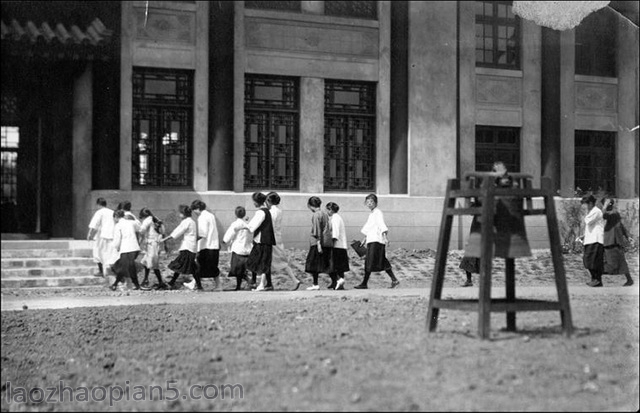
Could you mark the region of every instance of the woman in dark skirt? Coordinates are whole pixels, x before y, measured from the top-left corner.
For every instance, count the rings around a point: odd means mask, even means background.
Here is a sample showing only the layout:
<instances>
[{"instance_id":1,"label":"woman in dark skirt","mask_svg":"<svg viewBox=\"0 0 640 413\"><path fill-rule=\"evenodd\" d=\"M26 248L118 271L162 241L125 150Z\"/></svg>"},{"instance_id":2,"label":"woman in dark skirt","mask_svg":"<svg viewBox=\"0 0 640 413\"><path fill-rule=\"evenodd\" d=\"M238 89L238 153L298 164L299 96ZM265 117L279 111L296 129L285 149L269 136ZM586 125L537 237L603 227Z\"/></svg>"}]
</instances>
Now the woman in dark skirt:
<instances>
[{"instance_id":1,"label":"woman in dark skirt","mask_svg":"<svg viewBox=\"0 0 640 413\"><path fill-rule=\"evenodd\" d=\"M604 274L624 274L626 278L626 282L622 286L632 286L634 282L630 275L629 268L624 253L623 245L628 241L629 235L621 221L621 217L615 206L615 201L612 199L603 199L602 202L604 210L602 215L605 222L603 241L604 251Z\"/></svg>"},{"instance_id":2,"label":"woman in dark skirt","mask_svg":"<svg viewBox=\"0 0 640 413\"><path fill-rule=\"evenodd\" d=\"M313 285L306 290L319 290L318 279L319 273L330 273L331 269L331 259L333 243L330 219L326 211L323 211L321 207L322 202L319 197L313 196L309 198L307 206L312 213L312 221L310 239L310 246L305 265L305 271L311 274L313 279Z\"/></svg>"},{"instance_id":3,"label":"woman in dark skirt","mask_svg":"<svg viewBox=\"0 0 640 413\"><path fill-rule=\"evenodd\" d=\"M258 209L252 219L245 227L254 234L253 245L247 261L247 268L248 270L260 275L260 283L254 291L268 291L273 290L270 274L272 259L272 251L273 247L276 243L274 230L269 209L264 205L266 200L266 195L258 192L252 194L253 205Z\"/></svg>"},{"instance_id":4,"label":"woman in dark skirt","mask_svg":"<svg viewBox=\"0 0 640 413\"><path fill-rule=\"evenodd\" d=\"M585 231L582 237L584 248L583 263L585 267L591 274L591 281L586 284L592 287L602 287L602 275L604 267L604 223L603 214L601 210L595 206L597 199L592 195L582 197L581 204L586 205L587 213L584 219L585 227Z\"/></svg>"},{"instance_id":5,"label":"woman in dark skirt","mask_svg":"<svg viewBox=\"0 0 640 413\"><path fill-rule=\"evenodd\" d=\"M172 279L167 285L171 288L175 288L176 281L181 274L188 274L193 276L197 270L196 259L196 244L197 238L196 223L191 217L192 213L190 207L186 205L179 205L179 212L182 220L178 226L174 229L170 235L162 239L160 242L164 242L171 238L176 239L182 236L183 238L179 250L179 256L169 264L168 268L174 272Z\"/></svg>"},{"instance_id":6,"label":"woman in dark skirt","mask_svg":"<svg viewBox=\"0 0 640 413\"><path fill-rule=\"evenodd\" d=\"M331 265L331 270L330 274L332 282L328 289L344 290L344 273L350 270L347 250L348 246L345 225L342 217L338 214L339 206L333 202L329 202L326 206L327 212L330 218L333 243Z\"/></svg>"},{"instance_id":7,"label":"woman in dark skirt","mask_svg":"<svg viewBox=\"0 0 640 413\"><path fill-rule=\"evenodd\" d=\"M367 248L367 252L365 258L365 273L362 283L353 288L360 289L367 289L369 277L372 272L376 272L385 271L391 279L391 284L390 288L395 288L400 284L393 272L390 264L386 256L386 246L389 242L387 237L388 229L384 220L383 213L378 207L378 200L376 194L369 194L365 199L365 204L371 211L367 221L361 230L365 237L361 244L366 244Z\"/></svg>"}]
</instances>

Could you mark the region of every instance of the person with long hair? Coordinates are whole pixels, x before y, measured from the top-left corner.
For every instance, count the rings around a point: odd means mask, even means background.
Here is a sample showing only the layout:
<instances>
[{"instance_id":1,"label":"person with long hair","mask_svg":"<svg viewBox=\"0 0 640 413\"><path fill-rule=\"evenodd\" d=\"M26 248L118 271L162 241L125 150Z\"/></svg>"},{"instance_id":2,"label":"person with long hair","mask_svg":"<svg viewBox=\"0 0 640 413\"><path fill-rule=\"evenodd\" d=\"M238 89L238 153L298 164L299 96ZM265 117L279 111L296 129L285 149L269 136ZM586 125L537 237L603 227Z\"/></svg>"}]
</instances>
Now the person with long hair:
<instances>
[{"instance_id":1,"label":"person with long hair","mask_svg":"<svg viewBox=\"0 0 640 413\"><path fill-rule=\"evenodd\" d=\"M134 290L138 290L142 289L138 281L135 261L140 251L137 234L140 230L140 226L135 220L126 219L124 210L116 210L113 216L116 223L114 230L113 246L119 255L117 260L112 267L116 275L116 279L114 283L110 288L115 291L119 283L124 281L124 277L129 277L134 286Z\"/></svg>"},{"instance_id":2,"label":"person with long hair","mask_svg":"<svg viewBox=\"0 0 640 413\"><path fill-rule=\"evenodd\" d=\"M252 200L257 210L249 223L245 225L253 235L253 245L247 261L247 268L251 271L260 276L260 284L252 291L271 291L273 288L270 278L270 274L272 261L272 255L273 247L276 243L275 235L273 225L269 208L265 205L266 197L263 193L256 192L252 194Z\"/></svg>"},{"instance_id":3,"label":"person with long hair","mask_svg":"<svg viewBox=\"0 0 640 413\"><path fill-rule=\"evenodd\" d=\"M156 289L166 289L167 287L162 278L159 264L160 246L160 242L165 231L164 223L154 215L149 208L143 207L139 213L139 217L142 222L140 228L140 233L142 241L141 246L145 256L141 259L141 263L144 267L144 278L140 286L147 287L149 284L149 275L151 270L153 270L158 282L154 287Z\"/></svg>"},{"instance_id":4,"label":"person with long hair","mask_svg":"<svg viewBox=\"0 0 640 413\"><path fill-rule=\"evenodd\" d=\"M196 250L197 234L196 223L192 218L192 212L190 207L186 205L179 205L179 213L182 220L178 226L172 231L170 235L162 239L161 242L165 242L170 239L175 239L183 237L179 249L179 255L167 267L174 272L172 279L168 282L168 286L172 289L176 288L175 284L180 274L186 274L194 276L196 269Z\"/></svg>"},{"instance_id":5,"label":"person with long hair","mask_svg":"<svg viewBox=\"0 0 640 413\"><path fill-rule=\"evenodd\" d=\"M307 288L307 290L319 290L318 280L320 272L328 274L331 272L331 259L333 243L330 219L326 211L321 208L322 202L318 196L313 196L308 199L307 206L312 213L310 237L309 239L310 245L305 264L305 271L312 275L313 285Z\"/></svg>"},{"instance_id":6,"label":"person with long hair","mask_svg":"<svg viewBox=\"0 0 640 413\"><path fill-rule=\"evenodd\" d=\"M586 206L586 214L584 218L584 233L581 237L584 246L583 261L584 266L590 273L591 277L591 281L586 284L592 287L603 287L602 276L604 268L604 224L603 213L596 205L596 198L592 195L586 195L581 200L581 204Z\"/></svg>"},{"instance_id":7,"label":"person with long hair","mask_svg":"<svg viewBox=\"0 0 640 413\"><path fill-rule=\"evenodd\" d=\"M626 278L626 282L622 286L632 286L634 282L631 276L628 264L625 257L623 247L630 237L622 221L620 214L615 206L615 200L611 198L607 199L602 199L603 209L603 218L605 222L603 239L604 255L604 274L624 274Z\"/></svg>"},{"instance_id":8,"label":"person with long hair","mask_svg":"<svg viewBox=\"0 0 640 413\"><path fill-rule=\"evenodd\" d=\"M214 291L221 291L220 283L219 256L219 239L215 215L206 209L206 204L200 200L194 200L191 205L192 212L197 215L198 243L196 257L198 267L193 281L184 285L191 289L197 288L199 290L203 289L201 282L201 278L213 278L215 284Z\"/></svg>"},{"instance_id":9,"label":"person with long hair","mask_svg":"<svg viewBox=\"0 0 640 413\"><path fill-rule=\"evenodd\" d=\"M333 202L329 202L326 206L327 212L331 221L333 244L332 252L330 277L332 282L328 289L344 290L344 273L350 271L349 263L347 237L344 221L339 213L339 205Z\"/></svg>"}]
</instances>

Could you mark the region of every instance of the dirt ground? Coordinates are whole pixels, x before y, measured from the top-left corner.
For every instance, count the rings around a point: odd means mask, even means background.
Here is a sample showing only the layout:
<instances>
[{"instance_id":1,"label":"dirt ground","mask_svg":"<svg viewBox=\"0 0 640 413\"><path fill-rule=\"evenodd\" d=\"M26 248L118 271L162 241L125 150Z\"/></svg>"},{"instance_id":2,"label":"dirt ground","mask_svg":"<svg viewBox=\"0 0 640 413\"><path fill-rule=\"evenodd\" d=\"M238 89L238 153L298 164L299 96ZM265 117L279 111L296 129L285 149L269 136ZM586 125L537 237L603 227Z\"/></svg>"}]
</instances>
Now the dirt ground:
<instances>
[{"instance_id":1,"label":"dirt ground","mask_svg":"<svg viewBox=\"0 0 640 413\"><path fill-rule=\"evenodd\" d=\"M354 290L321 294L277 292L283 299L265 300L251 299L253 293L204 292L212 297L212 303L97 307L51 310L2 311L2 411L108 410L110 394L114 410L224 410L247 411L261 410L412 411L436 410L559 411L637 411L639 406L639 308L637 255L629 258L637 285L622 288L623 276L605 276L605 288L591 289L584 287L585 275L571 255L565 259L576 335L568 339L562 335L558 312L518 312L516 332L506 332L504 314L492 314L491 341L477 339L477 314L443 309L436 333L426 332L427 295L405 296L383 296ZM430 287L430 273L434 264L423 266L429 252L399 252L391 257L399 269L401 287ZM65 403L38 403L41 394L35 388L57 388L61 383L79 395L84 386L99 400L105 391L106 400L69 403L69 391ZM543 251L520 267L519 285L550 286ZM475 288L458 288L461 278L454 258L451 263L456 274L444 286L473 295ZM180 294L187 298L197 292L184 291L105 293L100 294ZM214 302L217 295L243 294L248 299L236 302ZM389 282L381 273L370 286L383 289ZM41 295L97 294L84 292L49 293L33 292L34 297ZM214 390L237 383L240 387L216 394ZM25 404L19 397L21 386L28 393ZM151 391L152 384L164 388L162 401L158 389ZM277 277L276 288L285 286L286 280ZM540 288L540 295L549 295L554 289ZM3 291L3 300L16 297ZM360 278L353 274L351 286ZM205 399L202 388L209 390Z\"/></svg>"}]
</instances>

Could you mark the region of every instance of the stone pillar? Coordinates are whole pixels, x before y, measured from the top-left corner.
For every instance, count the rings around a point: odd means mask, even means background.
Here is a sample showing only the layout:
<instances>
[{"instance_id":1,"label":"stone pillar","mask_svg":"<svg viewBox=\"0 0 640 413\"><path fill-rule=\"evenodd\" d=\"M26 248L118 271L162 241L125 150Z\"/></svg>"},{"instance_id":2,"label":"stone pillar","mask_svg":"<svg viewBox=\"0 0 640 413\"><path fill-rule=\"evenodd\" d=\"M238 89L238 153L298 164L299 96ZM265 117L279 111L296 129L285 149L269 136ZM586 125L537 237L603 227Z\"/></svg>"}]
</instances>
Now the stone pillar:
<instances>
[{"instance_id":1,"label":"stone pillar","mask_svg":"<svg viewBox=\"0 0 640 413\"><path fill-rule=\"evenodd\" d=\"M133 65L133 42L135 35L134 31L135 25L135 16L133 8L133 2L125 1L122 6L121 46L120 61L121 68L120 107L120 180L119 190L130 191L132 187L131 177L132 171L131 159L132 147L132 134L133 92L132 87Z\"/></svg>"},{"instance_id":2,"label":"stone pillar","mask_svg":"<svg viewBox=\"0 0 640 413\"><path fill-rule=\"evenodd\" d=\"M638 124L638 62L639 58L638 47L638 30L627 21L619 17L616 43L618 88L618 132L616 150L616 195L620 198L632 198L638 196L637 182L638 176L638 163L637 159L638 147L638 128L633 132L629 131Z\"/></svg>"},{"instance_id":3,"label":"stone pillar","mask_svg":"<svg viewBox=\"0 0 640 413\"><path fill-rule=\"evenodd\" d=\"M390 86L390 194L408 194L407 182L408 174L408 67L407 63L408 51L408 2L391 2L391 41L392 46L390 52L391 65Z\"/></svg>"},{"instance_id":4,"label":"stone pillar","mask_svg":"<svg viewBox=\"0 0 640 413\"><path fill-rule=\"evenodd\" d=\"M574 197L575 185L575 29L563 31L560 36L560 111L561 115L560 120L560 153L561 183L560 192L563 197Z\"/></svg>"},{"instance_id":5,"label":"stone pillar","mask_svg":"<svg viewBox=\"0 0 640 413\"><path fill-rule=\"evenodd\" d=\"M196 2L196 30L194 89L194 123L193 146L193 187L195 191L208 191L208 173L209 121L209 39L209 2Z\"/></svg>"},{"instance_id":6,"label":"stone pillar","mask_svg":"<svg viewBox=\"0 0 640 413\"><path fill-rule=\"evenodd\" d=\"M561 99L560 54L561 32L547 28L542 28L542 95L544 99L541 109L541 163L541 175L551 178L555 192L561 188L561 142L560 125L562 116L561 111Z\"/></svg>"},{"instance_id":7,"label":"stone pillar","mask_svg":"<svg viewBox=\"0 0 640 413\"><path fill-rule=\"evenodd\" d=\"M72 220L72 236L77 239L84 239L86 235L86 227L91 217L85 217L86 211L91 210L89 206L92 183L92 133L93 105L92 84L93 80L92 71L92 63L88 62L84 72L74 81L73 98L72 144L72 188L73 194L72 215L77 218Z\"/></svg>"},{"instance_id":8,"label":"stone pillar","mask_svg":"<svg viewBox=\"0 0 640 413\"><path fill-rule=\"evenodd\" d=\"M301 9L303 13L324 15L325 1L300 1Z\"/></svg>"},{"instance_id":9,"label":"stone pillar","mask_svg":"<svg viewBox=\"0 0 640 413\"><path fill-rule=\"evenodd\" d=\"M459 8L459 77L459 151L460 177L467 173L475 171L475 115L476 111L475 96L475 67L476 63L475 52L475 2L459 2Z\"/></svg>"},{"instance_id":10,"label":"stone pillar","mask_svg":"<svg viewBox=\"0 0 640 413\"><path fill-rule=\"evenodd\" d=\"M541 167L541 27L535 23L522 19L522 37L525 43L525 47L521 47L522 52L521 59L521 65L523 73L522 84L523 95L522 110L522 125L520 141L521 151L521 173L532 174L534 187L540 186Z\"/></svg>"},{"instance_id":11,"label":"stone pillar","mask_svg":"<svg viewBox=\"0 0 640 413\"><path fill-rule=\"evenodd\" d=\"M300 192L317 193L323 193L324 187L324 79L303 77L300 80L300 122L299 129L300 133L299 162L299 184Z\"/></svg>"},{"instance_id":12,"label":"stone pillar","mask_svg":"<svg viewBox=\"0 0 640 413\"><path fill-rule=\"evenodd\" d=\"M409 126L409 194L415 196L443 196L448 179L456 177L456 135L457 131L456 94L456 50L457 29L456 24L457 2L438 1L434 2L409 2Z\"/></svg>"},{"instance_id":13,"label":"stone pillar","mask_svg":"<svg viewBox=\"0 0 640 413\"><path fill-rule=\"evenodd\" d=\"M234 152L233 159L234 163L233 168L233 190L236 192L243 192L244 188L244 155L245 147L244 102L246 59L244 20L244 1L235 1L234 20L234 95L233 103L234 109Z\"/></svg>"},{"instance_id":14,"label":"stone pillar","mask_svg":"<svg viewBox=\"0 0 640 413\"><path fill-rule=\"evenodd\" d=\"M391 71L390 58L390 41L391 37L390 32L391 26L390 22L391 12L390 1L378 1L378 8L379 34L379 76L377 90L377 108L376 117L377 123L376 127L377 131L376 152L376 194L389 194L390 190L390 75Z\"/></svg>"}]
</instances>

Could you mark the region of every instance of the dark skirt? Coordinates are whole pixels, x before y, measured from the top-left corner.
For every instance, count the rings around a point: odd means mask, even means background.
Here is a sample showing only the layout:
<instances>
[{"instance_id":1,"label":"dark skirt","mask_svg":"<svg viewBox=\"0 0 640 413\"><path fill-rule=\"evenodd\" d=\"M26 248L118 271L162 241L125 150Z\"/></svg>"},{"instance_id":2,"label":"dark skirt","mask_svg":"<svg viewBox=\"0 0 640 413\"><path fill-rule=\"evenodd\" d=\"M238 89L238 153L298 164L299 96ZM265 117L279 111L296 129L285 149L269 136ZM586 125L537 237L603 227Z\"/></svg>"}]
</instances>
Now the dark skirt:
<instances>
[{"instance_id":1,"label":"dark skirt","mask_svg":"<svg viewBox=\"0 0 640 413\"><path fill-rule=\"evenodd\" d=\"M265 244L259 243L254 243L253 247L247 260L247 269L258 274L265 274L270 271L271 267L272 257L272 245Z\"/></svg>"},{"instance_id":2,"label":"dark skirt","mask_svg":"<svg viewBox=\"0 0 640 413\"><path fill-rule=\"evenodd\" d=\"M604 268L604 248L602 244L598 243L593 243L584 246L583 263L586 269L589 270L598 271L602 272Z\"/></svg>"},{"instance_id":3,"label":"dark skirt","mask_svg":"<svg viewBox=\"0 0 640 413\"><path fill-rule=\"evenodd\" d=\"M248 255L239 255L232 251L229 274L227 275L230 277L236 277L241 278L246 275L247 267Z\"/></svg>"},{"instance_id":4,"label":"dark skirt","mask_svg":"<svg viewBox=\"0 0 640 413\"><path fill-rule=\"evenodd\" d=\"M480 272L480 259L481 258L464 256L461 261L459 267L461 269L470 273L474 273L479 274Z\"/></svg>"},{"instance_id":5,"label":"dark skirt","mask_svg":"<svg viewBox=\"0 0 640 413\"><path fill-rule=\"evenodd\" d=\"M218 267L219 263L219 250L211 249L203 249L197 253L196 260L200 269L198 274L200 278L214 278L219 276L220 272Z\"/></svg>"},{"instance_id":6,"label":"dark skirt","mask_svg":"<svg viewBox=\"0 0 640 413\"><path fill-rule=\"evenodd\" d=\"M377 272L391 270L391 266L389 262L386 257L386 246L383 244L377 242L367 243L367 253L365 259L365 272L371 273L372 272Z\"/></svg>"},{"instance_id":7,"label":"dark skirt","mask_svg":"<svg viewBox=\"0 0 640 413\"><path fill-rule=\"evenodd\" d=\"M194 275L197 269L196 259L196 254L190 251L186 250L180 250L178 257L171 262L168 266L169 269L177 273L182 274L189 274Z\"/></svg>"},{"instance_id":8,"label":"dark skirt","mask_svg":"<svg viewBox=\"0 0 640 413\"><path fill-rule=\"evenodd\" d=\"M604 273L609 274L628 274L630 273L629 269L624 253L623 249L617 245L612 246L604 248Z\"/></svg>"},{"instance_id":9,"label":"dark skirt","mask_svg":"<svg viewBox=\"0 0 640 413\"><path fill-rule=\"evenodd\" d=\"M333 248L332 251L331 272L337 273L341 273L348 272L350 269L349 265L349 261L347 249L339 248Z\"/></svg>"},{"instance_id":10,"label":"dark skirt","mask_svg":"<svg viewBox=\"0 0 640 413\"><path fill-rule=\"evenodd\" d=\"M137 277L137 271L136 264L135 260L139 254L139 251L133 251L135 252L122 253L117 261L112 265L112 269L116 275L118 280L121 281L126 277L128 277L133 280L134 277Z\"/></svg>"},{"instance_id":11,"label":"dark skirt","mask_svg":"<svg viewBox=\"0 0 640 413\"><path fill-rule=\"evenodd\" d=\"M331 272L331 266L332 248L328 247L323 247L323 252L321 255L318 251L317 246L310 246L310 249L306 258L305 268L305 272L312 273L327 273L327 274Z\"/></svg>"}]
</instances>

